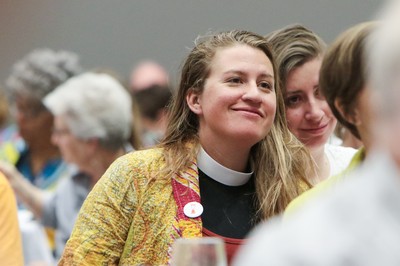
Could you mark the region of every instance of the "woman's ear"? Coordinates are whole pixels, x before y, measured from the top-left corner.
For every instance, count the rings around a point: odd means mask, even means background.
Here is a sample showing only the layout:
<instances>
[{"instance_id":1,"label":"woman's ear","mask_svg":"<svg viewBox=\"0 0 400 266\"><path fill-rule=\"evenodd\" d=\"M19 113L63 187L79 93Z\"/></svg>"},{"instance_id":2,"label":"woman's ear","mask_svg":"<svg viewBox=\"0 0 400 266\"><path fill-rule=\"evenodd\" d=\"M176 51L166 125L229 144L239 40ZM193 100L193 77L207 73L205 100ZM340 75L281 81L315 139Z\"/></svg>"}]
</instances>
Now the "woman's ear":
<instances>
[{"instance_id":1,"label":"woman's ear","mask_svg":"<svg viewBox=\"0 0 400 266\"><path fill-rule=\"evenodd\" d=\"M343 107L339 99L336 99L334 103L335 106L343 118L344 118L350 123L356 126L358 126L361 122L359 118L359 114L358 109L359 108L355 107L350 114L348 114L345 112Z\"/></svg>"},{"instance_id":2,"label":"woman's ear","mask_svg":"<svg viewBox=\"0 0 400 266\"><path fill-rule=\"evenodd\" d=\"M202 114L202 110L201 99L200 95L195 90L191 88L192 89L189 89L187 94L186 97L186 101L191 111L198 115Z\"/></svg>"}]
</instances>

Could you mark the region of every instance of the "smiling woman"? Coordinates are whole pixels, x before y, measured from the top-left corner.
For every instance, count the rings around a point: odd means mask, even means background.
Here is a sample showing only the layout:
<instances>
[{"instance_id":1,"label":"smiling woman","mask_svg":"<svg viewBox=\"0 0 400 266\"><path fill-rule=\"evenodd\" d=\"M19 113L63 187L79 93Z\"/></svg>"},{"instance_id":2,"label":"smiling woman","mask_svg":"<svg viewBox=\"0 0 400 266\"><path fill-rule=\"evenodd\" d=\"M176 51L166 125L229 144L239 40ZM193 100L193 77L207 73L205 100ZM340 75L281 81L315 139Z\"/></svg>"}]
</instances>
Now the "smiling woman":
<instances>
[{"instance_id":1,"label":"smiling woman","mask_svg":"<svg viewBox=\"0 0 400 266\"><path fill-rule=\"evenodd\" d=\"M332 134L337 122L323 95L321 94L319 86L319 74L326 45L320 37L313 32L300 25L291 25L273 32L267 36L275 52L279 71L279 83L282 88L284 95L286 110L286 115L288 126L291 131L309 150L317 166L317 172L313 179L313 183L317 183L333 175L337 174L346 168L355 152L355 149L329 145L327 143Z\"/></svg>"},{"instance_id":2,"label":"smiling woman","mask_svg":"<svg viewBox=\"0 0 400 266\"><path fill-rule=\"evenodd\" d=\"M112 164L88 197L82 208L73 233L65 249L60 265L122 264L131 265L146 264L161 265L169 263L172 245L177 238L186 238L208 236L218 237L224 240L229 261L243 242L248 232L259 222L282 212L290 200L299 195L308 184L306 178L312 169L311 159L307 151L292 135L286 126L282 94L275 82L276 72L272 55L268 44L263 37L250 32L234 30L209 36L200 40L189 54L183 66L180 85L171 107L166 136L159 148L135 152L122 157Z\"/></svg>"},{"instance_id":3,"label":"smiling woman","mask_svg":"<svg viewBox=\"0 0 400 266\"><path fill-rule=\"evenodd\" d=\"M271 128L274 120L276 109L276 97L274 87L274 75L272 63L262 50L255 49L246 45L235 45L216 52L211 63L213 67L208 77L201 94L194 90L189 90L187 98L188 105L192 112L199 116L199 136L202 147L214 158L219 159L226 167L239 171L245 171L248 163L246 159L239 159L239 157L248 158L251 147L267 135ZM229 158L224 154L236 154L235 158ZM225 144L221 148L221 141Z\"/></svg>"}]
</instances>

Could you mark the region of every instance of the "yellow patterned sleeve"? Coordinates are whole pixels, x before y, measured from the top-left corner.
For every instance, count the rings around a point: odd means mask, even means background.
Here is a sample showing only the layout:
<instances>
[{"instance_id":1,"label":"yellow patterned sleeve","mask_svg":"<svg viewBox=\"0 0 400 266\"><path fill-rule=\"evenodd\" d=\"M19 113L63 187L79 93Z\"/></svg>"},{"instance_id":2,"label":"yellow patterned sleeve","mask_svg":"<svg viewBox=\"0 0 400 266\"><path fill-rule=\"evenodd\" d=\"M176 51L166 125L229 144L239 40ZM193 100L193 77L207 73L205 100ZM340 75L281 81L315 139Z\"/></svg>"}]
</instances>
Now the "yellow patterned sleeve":
<instances>
[{"instance_id":1,"label":"yellow patterned sleeve","mask_svg":"<svg viewBox=\"0 0 400 266\"><path fill-rule=\"evenodd\" d=\"M58 265L114 265L118 264L129 232L132 220L135 214L138 200L149 175L145 166L146 162L146 153L139 151L124 156L116 160L109 168L91 191L84 203L81 209L72 234L67 244L61 259ZM147 156L150 161L152 156Z\"/></svg>"}]
</instances>

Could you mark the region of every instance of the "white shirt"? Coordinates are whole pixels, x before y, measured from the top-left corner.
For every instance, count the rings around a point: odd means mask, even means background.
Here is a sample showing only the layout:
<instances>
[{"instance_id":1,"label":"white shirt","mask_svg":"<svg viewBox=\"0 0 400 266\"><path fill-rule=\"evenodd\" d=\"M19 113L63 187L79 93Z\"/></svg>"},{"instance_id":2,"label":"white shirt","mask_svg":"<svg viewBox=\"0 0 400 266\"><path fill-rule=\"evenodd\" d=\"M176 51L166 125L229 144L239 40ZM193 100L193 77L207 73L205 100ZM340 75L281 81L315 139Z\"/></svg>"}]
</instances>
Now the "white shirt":
<instances>
[{"instance_id":1,"label":"white shirt","mask_svg":"<svg viewBox=\"0 0 400 266\"><path fill-rule=\"evenodd\" d=\"M357 150L353 148L334 145L330 144L326 144L325 147L325 154L326 154L330 164L330 172L329 177L332 176L336 175L340 173L344 170L346 169Z\"/></svg>"}]
</instances>

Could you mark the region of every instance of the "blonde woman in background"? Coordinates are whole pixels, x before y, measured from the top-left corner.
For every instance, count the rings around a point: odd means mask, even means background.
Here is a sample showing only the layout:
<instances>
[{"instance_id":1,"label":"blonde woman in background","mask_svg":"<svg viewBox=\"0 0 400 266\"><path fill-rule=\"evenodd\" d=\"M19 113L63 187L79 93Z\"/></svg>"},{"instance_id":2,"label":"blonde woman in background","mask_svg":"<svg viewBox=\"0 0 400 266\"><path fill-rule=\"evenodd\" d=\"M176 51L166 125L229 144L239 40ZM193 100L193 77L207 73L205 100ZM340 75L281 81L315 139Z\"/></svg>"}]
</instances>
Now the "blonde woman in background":
<instances>
[{"instance_id":1,"label":"blonde woman in background","mask_svg":"<svg viewBox=\"0 0 400 266\"><path fill-rule=\"evenodd\" d=\"M360 166L371 149L373 140L372 126L376 116L372 113L373 106L370 101L370 93L366 70L367 63L365 54L367 39L379 25L377 21L372 21L358 24L343 32L332 44L327 51L323 59L320 75L320 80L321 90L325 96L328 103L336 117L346 130L354 136L359 141L364 144L353 157L348 167L339 174L328 179L320 183L291 202L286 209L285 214L291 214L318 195L328 191L338 183L343 181L356 167Z\"/></svg>"},{"instance_id":2,"label":"blonde woman in background","mask_svg":"<svg viewBox=\"0 0 400 266\"><path fill-rule=\"evenodd\" d=\"M291 132L308 148L317 167L317 174L313 178L313 182L317 183L339 173L346 168L355 152L355 149L328 144L329 139L333 133L337 122L323 95L321 94L319 86L319 73L321 66L322 59L326 46L320 37L310 30L300 25L291 25L268 34L267 39L272 45L279 75L279 83L283 91L286 110L286 116L288 125Z\"/></svg>"}]
</instances>

